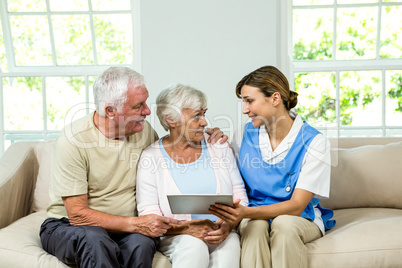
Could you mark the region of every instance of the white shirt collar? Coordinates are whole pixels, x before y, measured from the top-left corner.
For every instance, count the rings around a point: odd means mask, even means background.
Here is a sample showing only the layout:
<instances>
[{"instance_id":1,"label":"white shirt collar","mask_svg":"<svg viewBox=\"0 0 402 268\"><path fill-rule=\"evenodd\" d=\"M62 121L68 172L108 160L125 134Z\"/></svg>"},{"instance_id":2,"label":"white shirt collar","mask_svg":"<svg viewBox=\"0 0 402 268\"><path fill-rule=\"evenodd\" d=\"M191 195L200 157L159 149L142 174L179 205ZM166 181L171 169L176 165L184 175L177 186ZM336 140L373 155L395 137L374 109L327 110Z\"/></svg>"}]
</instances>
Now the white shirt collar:
<instances>
[{"instance_id":1,"label":"white shirt collar","mask_svg":"<svg viewBox=\"0 0 402 268\"><path fill-rule=\"evenodd\" d=\"M294 120L293 124L290 131L274 151L273 152L269 137L266 130L266 126L261 126L259 130L259 142L261 153L265 162L280 155L287 152L290 148L295 140L297 135L299 132L303 124L301 117L295 113L291 113L290 115Z\"/></svg>"}]
</instances>

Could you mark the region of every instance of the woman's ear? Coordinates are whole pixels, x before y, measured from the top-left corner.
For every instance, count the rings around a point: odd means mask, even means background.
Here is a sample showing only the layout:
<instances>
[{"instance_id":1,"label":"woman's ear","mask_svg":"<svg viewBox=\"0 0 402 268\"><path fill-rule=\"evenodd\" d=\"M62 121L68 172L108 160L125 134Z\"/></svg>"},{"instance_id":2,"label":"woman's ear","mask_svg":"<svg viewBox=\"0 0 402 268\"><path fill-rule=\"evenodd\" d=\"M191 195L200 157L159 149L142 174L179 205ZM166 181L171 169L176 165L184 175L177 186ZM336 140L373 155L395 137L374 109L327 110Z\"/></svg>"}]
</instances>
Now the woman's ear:
<instances>
[{"instance_id":1,"label":"woman's ear","mask_svg":"<svg viewBox=\"0 0 402 268\"><path fill-rule=\"evenodd\" d=\"M274 92L271 97L272 99L272 103L274 107L278 106L282 101L282 100L281 96L279 92Z\"/></svg>"},{"instance_id":2,"label":"woman's ear","mask_svg":"<svg viewBox=\"0 0 402 268\"><path fill-rule=\"evenodd\" d=\"M172 119L167 115L166 114L165 119L170 128L174 128L176 125Z\"/></svg>"},{"instance_id":3,"label":"woman's ear","mask_svg":"<svg viewBox=\"0 0 402 268\"><path fill-rule=\"evenodd\" d=\"M113 120L116 114L116 110L115 106L114 106L110 104L109 104L105 106L105 114L107 118Z\"/></svg>"}]
</instances>

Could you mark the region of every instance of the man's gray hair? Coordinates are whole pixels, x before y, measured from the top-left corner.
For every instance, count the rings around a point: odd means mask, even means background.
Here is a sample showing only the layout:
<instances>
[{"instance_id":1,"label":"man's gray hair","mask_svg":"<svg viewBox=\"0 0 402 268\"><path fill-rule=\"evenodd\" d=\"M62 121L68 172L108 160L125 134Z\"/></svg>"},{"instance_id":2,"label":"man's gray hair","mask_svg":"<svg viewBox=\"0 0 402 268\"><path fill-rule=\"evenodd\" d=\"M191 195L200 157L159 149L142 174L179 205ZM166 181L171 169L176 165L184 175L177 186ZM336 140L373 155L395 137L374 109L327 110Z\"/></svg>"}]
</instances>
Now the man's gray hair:
<instances>
[{"instance_id":1,"label":"man's gray hair","mask_svg":"<svg viewBox=\"0 0 402 268\"><path fill-rule=\"evenodd\" d=\"M165 130L168 130L170 127L166 119L167 117L172 123L176 123L181 121L181 115L183 109L194 109L192 110L207 109L207 100L206 95L202 92L192 87L186 85L180 84L176 84L165 89L159 94L156 100L157 108L156 112L161 124Z\"/></svg>"},{"instance_id":2,"label":"man's gray hair","mask_svg":"<svg viewBox=\"0 0 402 268\"><path fill-rule=\"evenodd\" d=\"M96 112L101 116L105 116L105 109L106 105L111 104L116 107L117 111L121 114L124 103L127 101L127 92L129 88L135 88L144 86L144 79L142 75L131 69L126 67L110 67L99 76L95 81L93 87L93 92L96 109Z\"/></svg>"}]
</instances>

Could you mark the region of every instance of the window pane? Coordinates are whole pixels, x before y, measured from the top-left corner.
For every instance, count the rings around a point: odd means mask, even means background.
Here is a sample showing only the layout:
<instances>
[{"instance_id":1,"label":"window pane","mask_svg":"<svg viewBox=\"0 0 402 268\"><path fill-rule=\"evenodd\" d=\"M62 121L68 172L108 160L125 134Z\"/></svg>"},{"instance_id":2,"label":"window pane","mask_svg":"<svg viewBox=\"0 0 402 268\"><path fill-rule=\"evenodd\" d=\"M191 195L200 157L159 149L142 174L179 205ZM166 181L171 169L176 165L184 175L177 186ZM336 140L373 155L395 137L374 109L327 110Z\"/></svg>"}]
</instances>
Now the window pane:
<instances>
[{"instance_id":1,"label":"window pane","mask_svg":"<svg viewBox=\"0 0 402 268\"><path fill-rule=\"evenodd\" d=\"M45 65L53 65L48 23L47 16L11 16L10 19L11 29L15 54L16 65L22 66Z\"/></svg>"},{"instance_id":2,"label":"window pane","mask_svg":"<svg viewBox=\"0 0 402 268\"><path fill-rule=\"evenodd\" d=\"M381 87L381 71L350 71L348 72L340 72L340 122L342 125L361 126L380 126L382 122L382 116Z\"/></svg>"},{"instance_id":3,"label":"window pane","mask_svg":"<svg viewBox=\"0 0 402 268\"><path fill-rule=\"evenodd\" d=\"M337 3L340 4L352 4L359 3L357 4L372 3L378 3L378 0L337 0Z\"/></svg>"},{"instance_id":4,"label":"window pane","mask_svg":"<svg viewBox=\"0 0 402 268\"><path fill-rule=\"evenodd\" d=\"M65 118L78 118L83 117L86 113L85 109L80 109L84 105L85 107L85 81L84 77L47 77L46 81L47 109L47 121L49 130L61 130L65 125L71 122L65 122Z\"/></svg>"},{"instance_id":5,"label":"window pane","mask_svg":"<svg viewBox=\"0 0 402 268\"><path fill-rule=\"evenodd\" d=\"M340 137L379 137L383 136L382 130L380 129L356 129L352 130L346 129L342 129L344 130L340 130Z\"/></svg>"},{"instance_id":6,"label":"window pane","mask_svg":"<svg viewBox=\"0 0 402 268\"><path fill-rule=\"evenodd\" d=\"M373 59L376 57L377 13L377 7L362 7L358 8L338 8L337 29L337 60L354 59Z\"/></svg>"},{"instance_id":7,"label":"window pane","mask_svg":"<svg viewBox=\"0 0 402 268\"><path fill-rule=\"evenodd\" d=\"M333 9L304 9L302 10L294 10L293 25L293 48L294 46L293 56L295 60L315 60L332 59L333 12Z\"/></svg>"},{"instance_id":8,"label":"window pane","mask_svg":"<svg viewBox=\"0 0 402 268\"><path fill-rule=\"evenodd\" d=\"M402 70L397 71L386 71L386 90L387 94L386 103L386 125L391 126L402 126Z\"/></svg>"},{"instance_id":9,"label":"window pane","mask_svg":"<svg viewBox=\"0 0 402 268\"><path fill-rule=\"evenodd\" d=\"M386 6L388 7L383 7L382 11L381 34L381 42L380 57L385 58L398 58L402 57L402 21L401 19L402 7L398 6Z\"/></svg>"},{"instance_id":10,"label":"window pane","mask_svg":"<svg viewBox=\"0 0 402 268\"><path fill-rule=\"evenodd\" d=\"M93 64L93 54L89 16L85 15L65 15L59 16L52 16L52 21L54 29L54 35L56 48L57 60L58 65L90 64Z\"/></svg>"},{"instance_id":11,"label":"window pane","mask_svg":"<svg viewBox=\"0 0 402 268\"><path fill-rule=\"evenodd\" d=\"M3 78L4 112L4 124L5 130L43 130L43 118L42 95L42 79L39 77L18 77L14 78Z\"/></svg>"},{"instance_id":12,"label":"window pane","mask_svg":"<svg viewBox=\"0 0 402 268\"><path fill-rule=\"evenodd\" d=\"M334 73L303 73L295 74L295 90L298 94L298 103L296 111L305 120L315 127L326 126L327 124L336 122L336 104L335 75Z\"/></svg>"},{"instance_id":13,"label":"window pane","mask_svg":"<svg viewBox=\"0 0 402 268\"><path fill-rule=\"evenodd\" d=\"M51 11L88 11L88 1L76 0L49 0L50 8Z\"/></svg>"},{"instance_id":14,"label":"window pane","mask_svg":"<svg viewBox=\"0 0 402 268\"><path fill-rule=\"evenodd\" d=\"M8 8L9 12L46 12L46 1L44 0L22 0L24 1L18 0L6 0L8 4Z\"/></svg>"},{"instance_id":15,"label":"window pane","mask_svg":"<svg viewBox=\"0 0 402 268\"><path fill-rule=\"evenodd\" d=\"M92 0L92 9L95 11L101 11L120 10L130 10L131 8L130 4L130 0Z\"/></svg>"},{"instance_id":16,"label":"window pane","mask_svg":"<svg viewBox=\"0 0 402 268\"><path fill-rule=\"evenodd\" d=\"M94 16L95 30L96 38L97 56L99 64L127 64L132 63L133 54L132 53L132 26L131 15L117 14L119 15L98 15Z\"/></svg>"},{"instance_id":17,"label":"window pane","mask_svg":"<svg viewBox=\"0 0 402 268\"><path fill-rule=\"evenodd\" d=\"M386 132L386 136L391 137L402 137L402 129L388 129Z\"/></svg>"},{"instance_id":18,"label":"window pane","mask_svg":"<svg viewBox=\"0 0 402 268\"><path fill-rule=\"evenodd\" d=\"M297 6L300 5L322 5L333 4L334 2L334 0L293 0L293 5Z\"/></svg>"},{"instance_id":19,"label":"window pane","mask_svg":"<svg viewBox=\"0 0 402 268\"><path fill-rule=\"evenodd\" d=\"M89 111L92 111L96 109L94 102L93 88L93 84L97 77L98 76L90 76L88 77L88 81L89 91L88 89L89 95L89 99L88 97L89 103Z\"/></svg>"},{"instance_id":20,"label":"window pane","mask_svg":"<svg viewBox=\"0 0 402 268\"><path fill-rule=\"evenodd\" d=\"M5 47L4 44L4 40L2 28L2 24L0 22L0 72L7 72L8 70L6 55Z\"/></svg>"}]
</instances>

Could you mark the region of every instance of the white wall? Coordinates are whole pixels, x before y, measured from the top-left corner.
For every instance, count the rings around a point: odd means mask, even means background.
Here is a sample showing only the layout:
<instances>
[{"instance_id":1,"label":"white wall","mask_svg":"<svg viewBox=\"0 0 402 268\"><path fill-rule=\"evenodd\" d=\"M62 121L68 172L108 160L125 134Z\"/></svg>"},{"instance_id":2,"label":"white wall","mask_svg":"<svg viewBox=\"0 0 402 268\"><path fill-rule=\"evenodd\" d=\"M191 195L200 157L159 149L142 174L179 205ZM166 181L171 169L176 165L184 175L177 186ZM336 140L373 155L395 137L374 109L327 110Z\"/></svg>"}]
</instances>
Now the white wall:
<instances>
[{"instance_id":1,"label":"white wall","mask_svg":"<svg viewBox=\"0 0 402 268\"><path fill-rule=\"evenodd\" d=\"M181 0L144 0L140 2L141 10L141 72L145 77L150 96L148 104L154 108L155 99L159 92L167 86L176 83L182 83L190 85L206 93L209 98L209 107L207 115L211 125L219 127L232 138L234 128L240 121L244 121L248 118L241 115L241 103L235 95L235 86L242 77L252 71L264 65L277 65L277 55L279 51L277 43L277 24L278 16L277 10L278 0ZM160 136L166 133L160 125L153 109L153 113L149 120Z\"/></svg>"}]
</instances>

